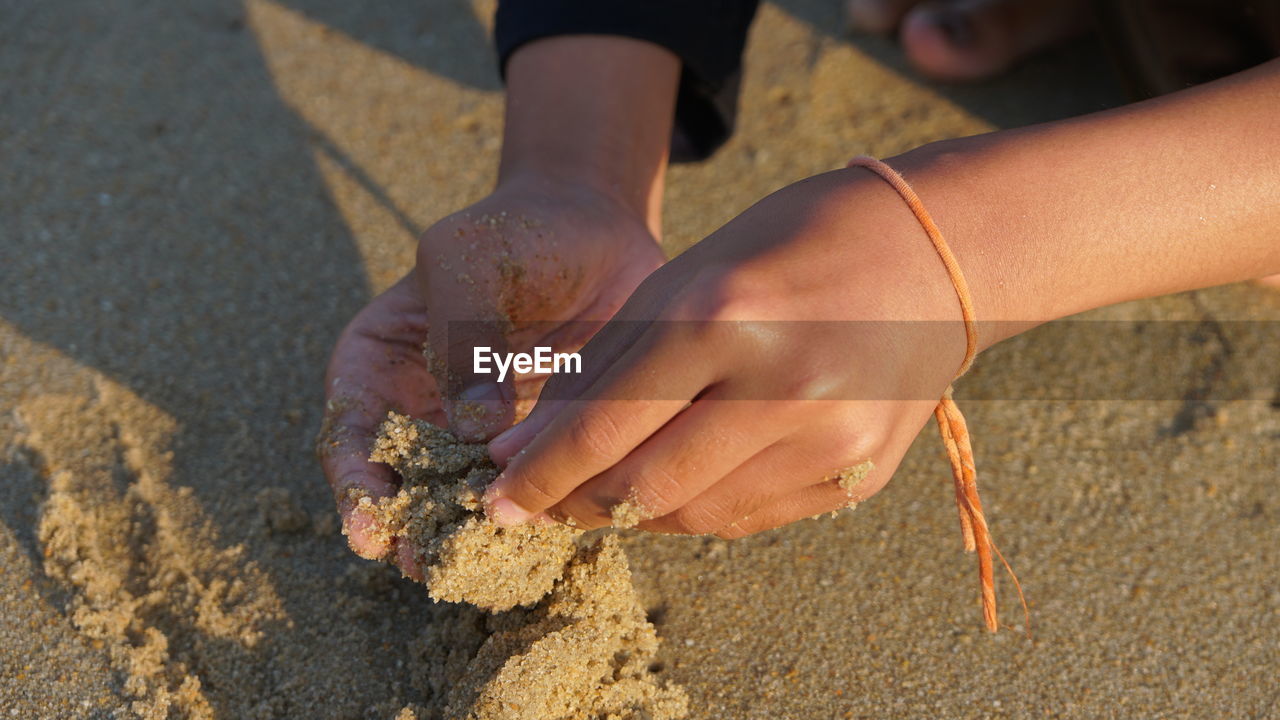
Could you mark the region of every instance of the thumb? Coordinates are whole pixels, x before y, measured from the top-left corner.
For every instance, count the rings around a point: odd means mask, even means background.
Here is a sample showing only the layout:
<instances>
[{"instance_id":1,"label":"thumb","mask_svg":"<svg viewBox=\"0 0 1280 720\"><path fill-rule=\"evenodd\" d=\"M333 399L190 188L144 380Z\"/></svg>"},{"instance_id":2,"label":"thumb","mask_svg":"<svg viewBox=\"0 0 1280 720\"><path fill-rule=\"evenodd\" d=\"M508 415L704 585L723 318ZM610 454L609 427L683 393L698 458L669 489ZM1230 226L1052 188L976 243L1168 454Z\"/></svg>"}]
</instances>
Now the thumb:
<instances>
[{"instance_id":1,"label":"thumb","mask_svg":"<svg viewBox=\"0 0 1280 720\"><path fill-rule=\"evenodd\" d=\"M446 218L430 228L419 243L416 268L422 296L427 299L429 321L427 355L429 368L436 380L450 428L460 439L474 442L485 441L511 424L515 405L514 372L500 374L491 358L506 356L512 324L509 313L503 309L511 305L513 279L502 271L502 262L510 262L502 234L503 227L490 224L478 227L468 211ZM459 238L471 238L465 247L459 246Z\"/></svg>"},{"instance_id":2,"label":"thumb","mask_svg":"<svg viewBox=\"0 0 1280 720\"><path fill-rule=\"evenodd\" d=\"M510 425L513 419L515 397L514 372L507 359L508 343L503 323L498 320L451 319L443 323L433 324L429 336L432 370L442 391L442 401L452 431L462 439L474 442L487 440ZM460 317L446 312L443 317Z\"/></svg>"}]
</instances>

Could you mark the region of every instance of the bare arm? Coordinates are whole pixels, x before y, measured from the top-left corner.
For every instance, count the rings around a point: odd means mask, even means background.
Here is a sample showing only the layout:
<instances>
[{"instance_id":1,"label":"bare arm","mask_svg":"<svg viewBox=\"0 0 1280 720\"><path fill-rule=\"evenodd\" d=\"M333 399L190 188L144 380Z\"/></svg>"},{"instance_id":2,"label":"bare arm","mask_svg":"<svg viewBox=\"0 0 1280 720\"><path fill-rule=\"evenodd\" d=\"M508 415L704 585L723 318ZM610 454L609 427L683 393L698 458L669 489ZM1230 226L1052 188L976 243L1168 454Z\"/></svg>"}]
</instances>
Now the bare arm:
<instances>
[{"instance_id":1,"label":"bare arm","mask_svg":"<svg viewBox=\"0 0 1280 720\"><path fill-rule=\"evenodd\" d=\"M491 510L501 522L519 522L542 510L589 527L610 523L610 504L633 499L648 510L644 529L738 537L864 499L885 485L965 356L960 322L919 324L915 320L960 320L956 293L924 231L896 192L866 170L853 168L809 178L771 195L651 276L632 296L621 315L660 321L630 333L603 331L583 350L584 375L554 380L529 419L491 442L493 456L511 462L489 491ZM1057 123L928 145L888 161L910 181L943 231L969 282L979 321L1005 321L978 334L984 348L1028 326L1117 302L1280 273L1280 64L1279 60L1216 83L1153 101ZM832 480L833 472L871 459L875 466L852 490ZM818 332L801 320L828 320Z\"/></svg>"},{"instance_id":2,"label":"bare arm","mask_svg":"<svg viewBox=\"0 0 1280 720\"><path fill-rule=\"evenodd\" d=\"M929 145L889 161L914 185L945 233L973 287L981 319L1044 321L1123 301L1254 278L1280 271L1280 61L1274 61L1224 80L1143 103L1056 123ZM989 337L986 346L1003 338Z\"/></svg>"}]
</instances>

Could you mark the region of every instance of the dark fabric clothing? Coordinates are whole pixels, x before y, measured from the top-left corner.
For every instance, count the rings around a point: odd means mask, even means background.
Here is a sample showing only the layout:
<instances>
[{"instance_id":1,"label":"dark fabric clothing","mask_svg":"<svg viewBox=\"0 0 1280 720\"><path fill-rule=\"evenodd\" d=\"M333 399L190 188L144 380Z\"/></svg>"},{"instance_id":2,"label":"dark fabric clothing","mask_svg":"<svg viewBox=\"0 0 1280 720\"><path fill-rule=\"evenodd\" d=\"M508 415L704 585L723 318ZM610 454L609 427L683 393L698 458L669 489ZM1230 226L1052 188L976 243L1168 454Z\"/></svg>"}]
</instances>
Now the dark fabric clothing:
<instances>
[{"instance_id":1,"label":"dark fabric clothing","mask_svg":"<svg viewBox=\"0 0 1280 720\"><path fill-rule=\"evenodd\" d=\"M539 38L570 34L618 35L652 42L672 50L683 62L676 114L676 133L672 146L672 160L705 159L731 135L737 108L742 52L759 0L499 0L495 37L501 68L519 46ZM1121 75L1136 99L1151 97L1222 77L1280 56L1280 0L1092 0L1099 31Z\"/></svg>"},{"instance_id":2,"label":"dark fabric clothing","mask_svg":"<svg viewBox=\"0 0 1280 720\"><path fill-rule=\"evenodd\" d=\"M1143 99L1183 89L1255 66L1280 55L1280 0L1094 0L1093 5L1099 31L1124 82L1135 99Z\"/></svg>"},{"instance_id":3,"label":"dark fabric clothing","mask_svg":"<svg viewBox=\"0 0 1280 720\"><path fill-rule=\"evenodd\" d=\"M513 52L526 43L544 37L577 34L618 35L652 42L673 51L683 62L676 111L677 137L673 143L672 160L705 159L731 135L737 108L742 54L748 30L759 0L500 0L495 21L495 42L502 70Z\"/></svg>"}]
</instances>

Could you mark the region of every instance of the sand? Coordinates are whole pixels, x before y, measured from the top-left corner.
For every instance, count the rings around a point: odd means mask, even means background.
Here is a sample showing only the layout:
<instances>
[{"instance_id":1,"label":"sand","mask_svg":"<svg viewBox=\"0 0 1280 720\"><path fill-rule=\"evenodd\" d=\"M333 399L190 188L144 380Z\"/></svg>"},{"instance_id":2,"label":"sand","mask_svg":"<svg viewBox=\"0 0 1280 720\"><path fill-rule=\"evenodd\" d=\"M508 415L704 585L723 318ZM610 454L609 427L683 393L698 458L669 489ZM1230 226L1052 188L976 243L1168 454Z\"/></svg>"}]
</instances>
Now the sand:
<instances>
[{"instance_id":1,"label":"sand","mask_svg":"<svg viewBox=\"0 0 1280 720\"><path fill-rule=\"evenodd\" d=\"M610 507L610 518L612 527L622 529L634 528L642 522L651 518L655 515L639 501L634 495Z\"/></svg>"},{"instance_id":2,"label":"sand","mask_svg":"<svg viewBox=\"0 0 1280 720\"><path fill-rule=\"evenodd\" d=\"M370 460L390 464L404 479L398 495L373 502L368 496L357 499L379 522L381 530L400 547L411 547L415 563L423 569L430 596L436 600L467 603L492 612L532 605L544 597L563 576L565 567L576 551L575 541L581 532L559 525L526 525L510 528L499 527L484 516L480 496L499 471L489 459L485 445L462 443L445 430L392 412L383 424Z\"/></svg>"},{"instance_id":3,"label":"sand","mask_svg":"<svg viewBox=\"0 0 1280 720\"><path fill-rule=\"evenodd\" d=\"M459 2L68 0L4 4L0 31L0 541L0 717L392 718L427 710L442 691L430 683L439 653L462 669L487 631L483 612L432 601L423 586L349 552L311 447L322 416L322 370L335 337L353 313L411 266L417 232L487 193L496 168L502 105L479 11ZM887 488L855 511L735 542L619 533L644 613L664 639L654 660L657 676L687 690L691 718L1273 718L1279 662L1280 400L1274 324L1233 322L1280 319L1278 294L1240 285L1138 303L1085 317L1121 321L1108 333L1054 324L985 353L955 390L973 433L986 513L1031 602L1033 637L982 631L971 558L960 552L947 466L934 436L924 433ZM890 45L838 38L839 2L792 0L765 5L748 53L740 132L713 161L670 173L664 245L675 254L771 190L864 153L891 154L923 142L1097 109L1117 100L1104 66L1085 49L1054 56L990 85L934 88L906 73ZM1003 583L1001 605L1017 607Z\"/></svg>"},{"instance_id":4,"label":"sand","mask_svg":"<svg viewBox=\"0 0 1280 720\"><path fill-rule=\"evenodd\" d=\"M856 492L858 487L867 476L874 468L874 463L869 459L862 462L840 470L825 479L829 481L834 480L849 498L847 509L856 509L858 502L856 498L859 497Z\"/></svg>"},{"instance_id":5,"label":"sand","mask_svg":"<svg viewBox=\"0 0 1280 720\"><path fill-rule=\"evenodd\" d=\"M652 669L659 640L636 596L625 555L614 535L603 535L580 545L583 533L556 523L500 528L484 515L480 496L497 474L483 443L462 443L444 429L391 412L381 428L370 459L391 465L403 479L397 496L377 499L359 498L398 548L407 547L423 574L430 596L435 600L466 604L492 613L478 629L474 612L464 606L454 611L452 622L474 627L468 639L445 638L430 647L432 661L426 667L429 685L437 690L433 706L414 711L422 716L474 720L678 720L688 715L687 698L682 688L660 680ZM452 621L437 618L435 626Z\"/></svg>"},{"instance_id":6,"label":"sand","mask_svg":"<svg viewBox=\"0 0 1280 720\"><path fill-rule=\"evenodd\" d=\"M653 627L647 620L632 588L628 564L615 536L604 535L578 553L567 566L565 577L548 597L530 611L514 611L489 617L474 639L482 640L466 664L437 656L429 671L431 682L447 689L441 717L481 720L611 719L624 720L675 720L688 716L688 700L682 688L655 679L654 664L659 643ZM448 643L452 654L467 646L451 638L431 647L434 651Z\"/></svg>"}]
</instances>

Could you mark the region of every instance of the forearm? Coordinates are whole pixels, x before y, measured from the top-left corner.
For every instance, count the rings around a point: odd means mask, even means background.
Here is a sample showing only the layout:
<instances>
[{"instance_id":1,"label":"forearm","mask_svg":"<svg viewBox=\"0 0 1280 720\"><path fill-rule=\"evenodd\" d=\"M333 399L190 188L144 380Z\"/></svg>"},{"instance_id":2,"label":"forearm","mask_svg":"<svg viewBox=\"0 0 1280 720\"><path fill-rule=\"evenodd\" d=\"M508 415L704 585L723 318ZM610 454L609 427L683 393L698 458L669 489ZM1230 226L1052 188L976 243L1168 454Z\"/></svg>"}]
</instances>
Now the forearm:
<instances>
[{"instance_id":1,"label":"forearm","mask_svg":"<svg viewBox=\"0 0 1280 720\"><path fill-rule=\"evenodd\" d=\"M499 182L532 176L573 183L583 183L614 196L641 215L656 236L659 230L662 187L672 126L680 62L670 51L653 44L628 38L604 36L559 36L529 43L514 53L507 65L507 111Z\"/></svg>"},{"instance_id":2,"label":"forearm","mask_svg":"<svg viewBox=\"0 0 1280 720\"><path fill-rule=\"evenodd\" d=\"M1117 302L1243 280L1280 272L1280 124L1280 63L1274 62L1228 79L1149 102L1061 122L930 145L889 161L912 183L943 230L971 284L980 319L1041 322ZM1003 339L998 331L983 338L983 347Z\"/></svg>"}]
</instances>

